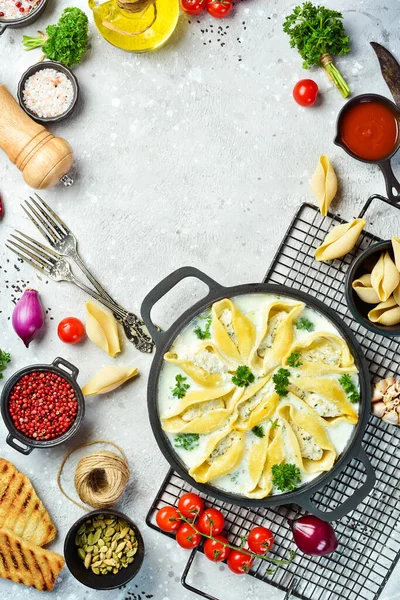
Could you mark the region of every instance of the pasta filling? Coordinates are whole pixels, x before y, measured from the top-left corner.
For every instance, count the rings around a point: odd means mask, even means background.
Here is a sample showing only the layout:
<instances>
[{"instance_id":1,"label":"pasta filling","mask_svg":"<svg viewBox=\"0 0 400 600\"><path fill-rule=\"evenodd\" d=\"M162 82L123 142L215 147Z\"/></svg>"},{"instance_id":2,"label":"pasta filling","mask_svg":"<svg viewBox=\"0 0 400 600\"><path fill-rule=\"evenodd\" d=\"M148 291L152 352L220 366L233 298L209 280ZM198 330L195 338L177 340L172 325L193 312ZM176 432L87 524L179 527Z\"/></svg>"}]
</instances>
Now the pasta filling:
<instances>
[{"instance_id":1,"label":"pasta filling","mask_svg":"<svg viewBox=\"0 0 400 600\"><path fill-rule=\"evenodd\" d=\"M200 403L187 409L182 413L181 417L185 422L189 422L201 417L207 413L213 411L217 409L225 409L225 402L219 398Z\"/></svg>"},{"instance_id":2,"label":"pasta filling","mask_svg":"<svg viewBox=\"0 0 400 600\"><path fill-rule=\"evenodd\" d=\"M235 440L235 437L233 433L230 433L221 440L215 448L207 459L207 462L211 465L214 460L220 456L224 455L229 449L232 445Z\"/></svg>"},{"instance_id":3,"label":"pasta filling","mask_svg":"<svg viewBox=\"0 0 400 600\"><path fill-rule=\"evenodd\" d=\"M237 344L237 340L235 332L233 325L232 311L228 309L224 309L221 313L219 319L228 334L236 346Z\"/></svg>"},{"instance_id":4,"label":"pasta filling","mask_svg":"<svg viewBox=\"0 0 400 600\"><path fill-rule=\"evenodd\" d=\"M334 417L338 416L342 414L335 404L322 396L313 392L304 393L304 399L307 404L320 416L324 418Z\"/></svg>"},{"instance_id":5,"label":"pasta filling","mask_svg":"<svg viewBox=\"0 0 400 600\"><path fill-rule=\"evenodd\" d=\"M266 334L264 338L257 349L257 353L260 358L264 358L267 350L271 348L275 338L277 330L280 324L288 314L284 311L279 311L281 312L276 313L273 317L269 319L268 326Z\"/></svg>"},{"instance_id":6,"label":"pasta filling","mask_svg":"<svg viewBox=\"0 0 400 600\"><path fill-rule=\"evenodd\" d=\"M224 364L216 354L206 349L201 351L190 357L188 357L196 366L200 367L210 374L222 374L228 371L227 365Z\"/></svg>"},{"instance_id":7,"label":"pasta filling","mask_svg":"<svg viewBox=\"0 0 400 600\"><path fill-rule=\"evenodd\" d=\"M332 366L336 366L339 367L341 363L341 355L340 348L330 343L326 339L313 347L306 349L301 352L301 355L303 362L308 362L312 363L319 362Z\"/></svg>"},{"instance_id":8,"label":"pasta filling","mask_svg":"<svg viewBox=\"0 0 400 600\"><path fill-rule=\"evenodd\" d=\"M317 461L321 459L323 455L323 451L321 447L316 443L312 435L305 429L300 427L291 420L290 425L294 432L298 441L300 449L301 455L303 458L312 460Z\"/></svg>"}]
</instances>

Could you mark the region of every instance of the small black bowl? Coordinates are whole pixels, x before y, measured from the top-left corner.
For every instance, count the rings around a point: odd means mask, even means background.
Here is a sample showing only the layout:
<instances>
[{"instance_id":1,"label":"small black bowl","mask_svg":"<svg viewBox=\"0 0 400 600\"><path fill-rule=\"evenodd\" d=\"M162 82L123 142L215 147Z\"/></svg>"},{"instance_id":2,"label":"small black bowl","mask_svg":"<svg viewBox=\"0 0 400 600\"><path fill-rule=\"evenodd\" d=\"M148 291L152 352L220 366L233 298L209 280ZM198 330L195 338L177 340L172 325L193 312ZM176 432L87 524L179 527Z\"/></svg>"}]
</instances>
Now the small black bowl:
<instances>
[{"instance_id":1,"label":"small black bowl","mask_svg":"<svg viewBox=\"0 0 400 600\"><path fill-rule=\"evenodd\" d=\"M99 509L86 514L75 522L67 533L64 544L64 554L67 566L74 577L82 584L90 588L100 590L109 590L117 588L127 583L135 577L139 571L142 565L145 553L144 542L140 532L136 525L131 519L121 512L111 509ZM138 549L133 562L127 567L122 569L116 574L111 573L103 575L96 575L90 569L86 569L81 558L78 555L75 540L78 529L82 524L90 518L100 514L107 514L121 518L126 520L135 533L138 541Z\"/></svg>"},{"instance_id":2,"label":"small black bowl","mask_svg":"<svg viewBox=\"0 0 400 600\"><path fill-rule=\"evenodd\" d=\"M348 272L345 284L345 294L348 307L356 321L372 332L388 337L396 337L400 336L400 324L391 326L386 326L371 322L368 318L368 314L374 305L363 302L352 287L352 282L365 274L371 272L379 257L383 252L388 251L394 261L393 250L391 240L379 242L370 247L359 255L357 259L352 264Z\"/></svg>"},{"instance_id":3,"label":"small black bowl","mask_svg":"<svg viewBox=\"0 0 400 600\"><path fill-rule=\"evenodd\" d=\"M42 364L29 366L18 371L8 379L2 391L1 398L1 412L3 420L9 432L6 441L12 448L23 454L27 455L31 453L34 448L47 448L61 444L73 436L78 431L85 412L85 404L82 392L77 382L77 377L79 370L65 359L58 357L49 365ZM62 377L70 384L74 391L78 404L78 410L76 418L72 426L61 436L51 440L42 440L38 441L26 436L15 427L8 410L9 398L11 392L16 383L25 375L35 371L52 372Z\"/></svg>"},{"instance_id":4,"label":"small black bowl","mask_svg":"<svg viewBox=\"0 0 400 600\"><path fill-rule=\"evenodd\" d=\"M26 15L18 19L0 19L0 35L2 35L7 28L21 28L33 23L43 12L45 10L48 0L41 0L41 2Z\"/></svg>"},{"instance_id":5,"label":"small black bowl","mask_svg":"<svg viewBox=\"0 0 400 600\"><path fill-rule=\"evenodd\" d=\"M54 123L59 122L66 118L74 111L79 95L79 85L77 79L70 69L55 61L46 60L35 64L28 68L23 74L18 84L17 94L20 106L34 121L41 123ZM71 104L65 112L55 117L49 117L45 118L39 117L26 106L23 100L23 93L26 81L29 77L39 71L45 69L53 69L63 73L71 82L73 89L73 99Z\"/></svg>"}]
</instances>

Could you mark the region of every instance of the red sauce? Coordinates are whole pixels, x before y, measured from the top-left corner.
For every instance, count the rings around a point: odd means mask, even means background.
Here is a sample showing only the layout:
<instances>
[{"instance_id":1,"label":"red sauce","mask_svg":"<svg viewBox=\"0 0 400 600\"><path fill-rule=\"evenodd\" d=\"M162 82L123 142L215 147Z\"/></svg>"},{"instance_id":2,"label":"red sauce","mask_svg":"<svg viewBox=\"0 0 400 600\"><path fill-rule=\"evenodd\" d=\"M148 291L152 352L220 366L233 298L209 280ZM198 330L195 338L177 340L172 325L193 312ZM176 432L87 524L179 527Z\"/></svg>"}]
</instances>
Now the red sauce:
<instances>
[{"instance_id":1,"label":"red sauce","mask_svg":"<svg viewBox=\"0 0 400 600\"><path fill-rule=\"evenodd\" d=\"M388 156L395 150L398 140L398 122L396 116L392 110L382 103L374 101L365 101L350 107L344 114L341 121L340 130L341 139L348 149L360 158L367 160L379 160Z\"/></svg>"}]
</instances>

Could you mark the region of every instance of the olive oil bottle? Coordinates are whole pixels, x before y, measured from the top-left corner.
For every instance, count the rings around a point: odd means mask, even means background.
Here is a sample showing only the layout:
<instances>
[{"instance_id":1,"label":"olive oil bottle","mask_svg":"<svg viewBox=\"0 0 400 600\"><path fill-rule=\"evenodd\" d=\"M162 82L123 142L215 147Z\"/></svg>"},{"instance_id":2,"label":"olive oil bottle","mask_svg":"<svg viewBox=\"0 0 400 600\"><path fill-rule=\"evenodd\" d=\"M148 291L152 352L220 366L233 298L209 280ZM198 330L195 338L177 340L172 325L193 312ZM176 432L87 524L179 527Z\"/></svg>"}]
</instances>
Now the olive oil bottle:
<instances>
[{"instance_id":1,"label":"olive oil bottle","mask_svg":"<svg viewBox=\"0 0 400 600\"><path fill-rule=\"evenodd\" d=\"M121 49L134 52L146 52L155 50L168 40L176 26L179 14L179 0L105 0L89 0L89 6L93 12L95 23L100 33L108 42Z\"/></svg>"}]
</instances>

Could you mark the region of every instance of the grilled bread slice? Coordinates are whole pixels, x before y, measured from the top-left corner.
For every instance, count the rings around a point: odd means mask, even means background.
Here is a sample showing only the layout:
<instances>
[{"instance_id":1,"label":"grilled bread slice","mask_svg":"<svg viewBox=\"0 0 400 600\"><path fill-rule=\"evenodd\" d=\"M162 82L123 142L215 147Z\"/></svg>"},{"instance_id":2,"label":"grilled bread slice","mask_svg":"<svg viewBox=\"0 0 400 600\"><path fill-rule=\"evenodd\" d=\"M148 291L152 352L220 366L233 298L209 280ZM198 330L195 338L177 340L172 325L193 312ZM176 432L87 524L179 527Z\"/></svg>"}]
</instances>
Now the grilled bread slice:
<instances>
[{"instance_id":1,"label":"grilled bread slice","mask_svg":"<svg viewBox=\"0 0 400 600\"><path fill-rule=\"evenodd\" d=\"M17 470L12 463L0 457L0 528L7 528L22 538L39 546L43 546L55 538L57 530L49 514L36 493L28 477Z\"/></svg>"},{"instance_id":2,"label":"grilled bread slice","mask_svg":"<svg viewBox=\"0 0 400 600\"><path fill-rule=\"evenodd\" d=\"M7 529L0 529L0 576L17 583L21 583L28 586L32 586L41 591L51 591L53 588L58 575L64 566L65 562L63 557L57 553L44 549L24 540Z\"/></svg>"}]
</instances>

